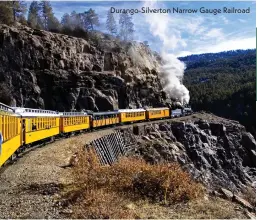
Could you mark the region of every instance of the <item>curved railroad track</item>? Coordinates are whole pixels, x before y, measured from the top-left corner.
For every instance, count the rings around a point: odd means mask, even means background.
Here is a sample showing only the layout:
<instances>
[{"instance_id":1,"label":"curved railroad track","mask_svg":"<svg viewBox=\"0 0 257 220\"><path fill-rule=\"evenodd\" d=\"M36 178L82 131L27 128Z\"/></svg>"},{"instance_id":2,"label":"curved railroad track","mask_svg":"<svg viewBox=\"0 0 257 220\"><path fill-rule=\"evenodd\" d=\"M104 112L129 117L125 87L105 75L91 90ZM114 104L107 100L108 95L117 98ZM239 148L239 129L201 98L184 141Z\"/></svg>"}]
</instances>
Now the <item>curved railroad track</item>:
<instances>
[{"instance_id":1,"label":"curved railroad track","mask_svg":"<svg viewBox=\"0 0 257 220\"><path fill-rule=\"evenodd\" d=\"M52 138L52 140L44 140L42 143L34 145L25 149L25 150L6 162L1 168L0 166L0 174L9 166L15 163L21 158L28 153L37 149L45 146L51 143L57 142L64 139L74 136L78 136L84 134L95 134L102 131L107 130L118 130L122 128L124 129L125 128L132 127L136 125L140 125L141 126L149 124L165 122L169 121L173 121L186 119L186 118L192 116L190 115L186 116L172 118L144 121L138 122L133 122L125 124L114 125L105 127L101 127L93 129L84 130L81 132L72 132L68 135L62 137L59 135ZM191 115L196 114L195 112Z\"/></svg>"}]
</instances>

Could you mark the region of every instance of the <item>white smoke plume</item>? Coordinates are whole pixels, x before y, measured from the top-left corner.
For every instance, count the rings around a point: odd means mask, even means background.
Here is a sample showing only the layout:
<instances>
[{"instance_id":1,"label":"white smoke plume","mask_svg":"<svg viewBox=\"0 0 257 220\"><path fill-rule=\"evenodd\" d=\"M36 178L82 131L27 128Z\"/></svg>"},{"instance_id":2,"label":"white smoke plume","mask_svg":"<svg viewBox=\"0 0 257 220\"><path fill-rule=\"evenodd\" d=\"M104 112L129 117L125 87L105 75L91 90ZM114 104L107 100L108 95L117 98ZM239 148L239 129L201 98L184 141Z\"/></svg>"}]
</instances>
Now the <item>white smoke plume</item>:
<instances>
[{"instance_id":1,"label":"white smoke plume","mask_svg":"<svg viewBox=\"0 0 257 220\"><path fill-rule=\"evenodd\" d=\"M183 104L187 104L189 102L190 98L188 89L180 82L182 81L185 68L185 64L180 61L173 55L172 54L162 53L162 57L164 61L164 64L160 67L161 77L162 77L161 82L163 86L165 91L170 95L170 97L177 99Z\"/></svg>"},{"instance_id":2,"label":"white smoke plume","mask_svg":"<svg viewBox=\"0 0 257 220\"><path fill-rule=\"evenodd\" d=\"M163 85L165 91L169 94L171 98L178 99L182 104L186 104L189 102L190 98L188 89L182 84L182 80L184 75L185 66L183 62L179 61L175 56L167 52L167 51L175 49L179 44L185 47L186 43L181 37L179 32L175 30L169 30L169 25L172 21L172 18L167 14L155 13L157 14L146 14L145 17L147 22L150 26L150 30L153 35L158 37L162 42L162 51L161 55L163 60L163 64L159 69L162 78L161 81ZM156 9L160 8L155 1L144 2L144 7L156 8Z\"/></svg>"},{"instance_id":3,"label":"white smoke plume","mask_svg":"<svg viewBox=\"0 0 257 220\"><path fill-rule=\"evenodd\" d=\"M156 59L152 54L146 47L139 44L135 43L132 42L132 46L130 47L128 51L128 56L129 54L134 64L140 67L146 67L150 69L152 69L157 68L157 64Z\"/></svg>"}]
</instances>

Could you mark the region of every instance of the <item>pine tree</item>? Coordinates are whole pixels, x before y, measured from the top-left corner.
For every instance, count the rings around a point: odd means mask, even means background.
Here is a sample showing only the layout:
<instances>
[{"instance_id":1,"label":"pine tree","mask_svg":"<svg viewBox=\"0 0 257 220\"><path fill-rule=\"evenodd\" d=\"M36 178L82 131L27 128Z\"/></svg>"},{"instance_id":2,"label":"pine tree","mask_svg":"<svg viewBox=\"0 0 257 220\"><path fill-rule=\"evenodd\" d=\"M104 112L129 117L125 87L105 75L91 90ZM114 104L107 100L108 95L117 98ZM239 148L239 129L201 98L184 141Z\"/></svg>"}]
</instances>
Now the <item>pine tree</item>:
<instances>
[{"instance_id":1,"label":"pine tree","mask_svg":"<svg viewBox=\"0 0 257 220\"><path fill-rule=\"evenodd\" d=\"M85 29L85 14L83 13L76 13L74 10L71 14L71 18L73 29Z\"/></svg>"},{"instance_id":2,"label":"pine tree","mask_svg":"<svg viewBox=\"0 0 257 220\"><path fill-rule=\"evenodd\" d=\"M22 1L10 1L10 6L12 9L13 17L13 21L16 22L20 17L24 17L27 10L27 6L26 2Z\"/></svg>"},{"instance_id":3,"label":"pine tree","mask_svg":"<svg viewBox=\"0 0 257 220\"><path fill-rule=\"evenodd\" d=\"M60 32L59 31L61 27L59 20L54 16L53 16L49 18L48 23L48 30L56 32Z\"/></svg>"},{"instance_id":4,"label":"pine tree","mask_svg":"<svg viewBox=\"0 0 257 220\"><path fill-rule=\"evenodd\" d=\"M17 21L24 21L25 17L26 9L27 11L27 6L26 2L22 1L1 1L0 4L0 21L1 23L10 24Z\"/></svg>"},{"instance_id":5,"label":"pine tree","mask_svg":"<svg viewBox=\"0 0 257 220\"><path fill-rule=\"evenodd\" d=\"M84 12L85 17L84 18L85 29L88 30L94 30L94 26L99 26L100 24L99 25L99 20L98 16L95 12L95 11L90 8L88 11Z\"/></svg>"},{"instance_id":6,"label":"pine tree","mask_svg":"<svg viewBox=\"0 0 257 220\"><path fill-rule=\"evenodd\" d=\"M10 2L4 1L0 1L0 23L6 24L10 25L13 21L12 11L10 6Z\"/></svg>"},{"instance_id":7,"label":"pine tree","mask_svg":"<svg viewBox=\"0 0 257 220\"><path fill-rule=\"evenodd\" d=\"M40 5L41 11L41 17L43 24L44 29L47 30L48 30L48 20L51 19L49 18L53 16L52 8L50 2L46 1L41 1Z\"/></svg>"},{"instance_id":8,"label":"pine tree","mask_svg":"<svg viewBox=\"0 0 257 220\"><path fill-rule=\"evenodd\" d=\"M71 16L67 13L65 13L62 18L61 20L61 24L63 28L71 28L72 26Z\"/></svg>"},{"instance_id":9,"label":"pine tree","mask_svg":"<svg viewBox=\"0 0 257 220\"><path fill-rule=\"evenodd\" d=\"M56 30L60 28L60 24L58 20L54 15L52 8L52 7L49 1L41 1L40 5L41 11L41 17L44 29L47 30Z\"/></svg>"},{"instance_id":10,"label":"pine tree","mask_svg":"<svg viewBox=\"0 0 257 220\"><path fill-rule=\"evenodd\" d=\"M117 34L117 25L113 15L113 12L112 14L110 9L107 14L106 27L109 32L109 33L113 34Z\"/></svg>"},{"instance_id":11,"label":"pine tree","mask_svg":"<svg viewBox=\"0 0 257 220\"><path fill-rule=\"evenodd\" d=\"M42 22L40 16L40 6L37 1L33 1L30 6L29 8L28 17L28 25L33 28L37 28L41 29L43 27Z\"/></svg>"},{"instance_id":12,"label":"pine tree","mask_svg":"<svg viewBox=\"0 0 257 220\"><path fill-rule=\"evenodd\" d=\"M126 13L122 13L120 16L119 22L120 26L120 31L119 35L121 39L125 41L132 40L133 38L134 28L133 30L134 26L133 21L132 22L132 17L130 16Z\"/></svg>"}]
</instances>

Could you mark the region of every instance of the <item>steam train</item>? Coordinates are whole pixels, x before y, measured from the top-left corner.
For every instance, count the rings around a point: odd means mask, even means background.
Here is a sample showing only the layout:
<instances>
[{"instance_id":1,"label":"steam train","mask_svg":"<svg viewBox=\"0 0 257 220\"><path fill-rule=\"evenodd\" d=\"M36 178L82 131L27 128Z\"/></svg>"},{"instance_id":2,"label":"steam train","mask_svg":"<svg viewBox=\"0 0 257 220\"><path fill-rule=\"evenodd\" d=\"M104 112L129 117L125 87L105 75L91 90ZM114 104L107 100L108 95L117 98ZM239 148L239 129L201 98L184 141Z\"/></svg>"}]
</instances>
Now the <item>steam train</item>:
<instances>
[{"instance_id":1,"label":"steam train","mask_svg":"<svg viewBox=\"0 0 257 220\"><path fill-rule=\"evenodd\" d=\"M160 108L155 108L123 109L105 112L60 112L48 110L26 108L14 107L10 107L4 104L0 103L0 167L7 162L13 159L27 148L44 141L51 139L53 140L56 136L66 136L76 132L89 131L94 129L101 128L108 126L112 126L130 123L169 118L174 117L178 117L192 113L190 108L183 108L179 111L164 107Z\"/></svg>"}]
</instances>

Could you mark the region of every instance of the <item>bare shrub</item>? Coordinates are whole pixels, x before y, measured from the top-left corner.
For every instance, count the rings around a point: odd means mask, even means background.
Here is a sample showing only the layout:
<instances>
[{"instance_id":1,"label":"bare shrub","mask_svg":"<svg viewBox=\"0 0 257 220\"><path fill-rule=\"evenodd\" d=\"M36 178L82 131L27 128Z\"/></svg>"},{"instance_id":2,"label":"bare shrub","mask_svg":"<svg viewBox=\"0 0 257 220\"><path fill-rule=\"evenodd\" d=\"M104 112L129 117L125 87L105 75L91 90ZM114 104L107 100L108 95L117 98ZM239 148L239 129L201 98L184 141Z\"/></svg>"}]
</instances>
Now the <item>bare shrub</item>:
<instances>
[{"instance_id":1,"label":"bare shrub","mask_svg":"<svg viewBox=\"0 0 257 220\"><path fill-rule=\"evenodd\" d=\"M75 211L74 217L81 218L134 218L135 216L132 210L124 208L129 201L138 200L143 198L152 202L164 202L170 204L180 202L184 202L202 197L204 193L203 186L190 179L190 176L180 168L178 164L173 163L169 164L153 165L146 163L144 160L136 158L122 158L111 166L101 166L94 151L91 149L86 153L82 151L78 154L79 158L79 162L74 169L74 177L77 183L76 200L71 194L67 197L73 198L71 202Z\"/></svg>"}]
</instances>

